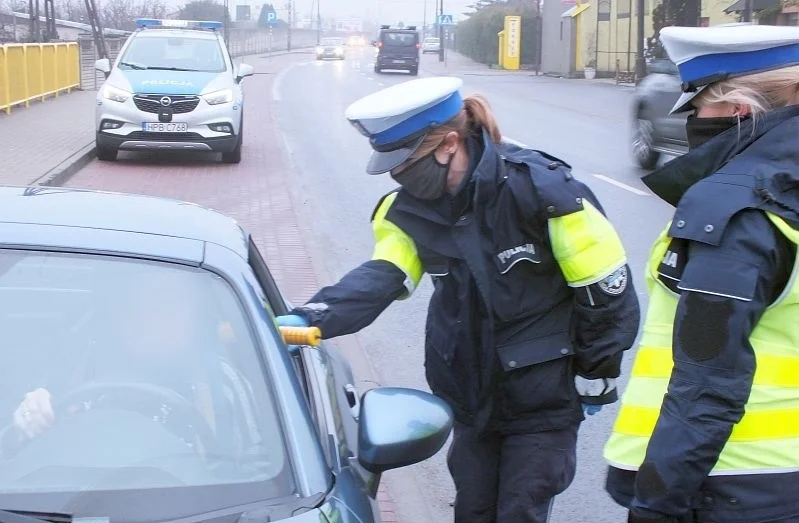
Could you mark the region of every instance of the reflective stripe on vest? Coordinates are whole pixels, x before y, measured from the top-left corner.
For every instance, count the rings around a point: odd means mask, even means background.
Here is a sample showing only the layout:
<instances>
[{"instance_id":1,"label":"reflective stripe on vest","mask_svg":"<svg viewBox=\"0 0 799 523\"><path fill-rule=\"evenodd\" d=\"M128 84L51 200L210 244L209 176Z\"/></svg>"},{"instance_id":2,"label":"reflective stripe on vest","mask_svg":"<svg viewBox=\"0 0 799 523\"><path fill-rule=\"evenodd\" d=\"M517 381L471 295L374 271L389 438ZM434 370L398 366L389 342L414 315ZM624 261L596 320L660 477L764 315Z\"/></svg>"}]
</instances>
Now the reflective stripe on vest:
<instances>
[{"instance_id":1,"label":"reflective stripe on vest","mask_svg":"<svg viewBox=\"0 0 799 523\"><path fill-rule=\"evenodd\" d=\"M397 192L386 197L377 210L373 219L373 231L375 243L372 259L388 261L393 264L405 273L406 277L404 284L407 292L399 299L405 299L413 293L424 273L423 266L419 258L416 246L412 238L390 221L386 219L386 214L396 198Z\"/></svg>"},{"instance_id":2,"label":"reflective stripe on vest","mask_svg":"<svg viewBox=\"0 0 799 523\"><path fill-rule=\"evenodd\" d=\"M552 251L568 284L573 287L580 287L594 284L611 275L626 263L626 256L622 243L615 230L607 218L585 199L583 199L583 210L548 220L548 227Z\"/></svg>"},{"instance_id":3,"label":"reflective stripe on vest","mask_svg":"<svg viewBox=\"0 0 799 523\"><path fill-rule=\"evenodd\" d=\"M782 294L764 313L750 338L757 359L753 385L744 416L734 428L711 475L788 472L799 470L799 320L799 256L795 263L790 280ZM679 297L658 280L657 270L670 244L667 226L653 247L646 274L650 301L642 336L633 367L629 384L623 395L619 414L604 452L606 460L614 467L636 471L645 458L648 443L658 418L673 366L672 351L672 328ZM799 233L776 216L768 214L769 220L793 243L799 245Z\"/></svg>"}]
</instances>

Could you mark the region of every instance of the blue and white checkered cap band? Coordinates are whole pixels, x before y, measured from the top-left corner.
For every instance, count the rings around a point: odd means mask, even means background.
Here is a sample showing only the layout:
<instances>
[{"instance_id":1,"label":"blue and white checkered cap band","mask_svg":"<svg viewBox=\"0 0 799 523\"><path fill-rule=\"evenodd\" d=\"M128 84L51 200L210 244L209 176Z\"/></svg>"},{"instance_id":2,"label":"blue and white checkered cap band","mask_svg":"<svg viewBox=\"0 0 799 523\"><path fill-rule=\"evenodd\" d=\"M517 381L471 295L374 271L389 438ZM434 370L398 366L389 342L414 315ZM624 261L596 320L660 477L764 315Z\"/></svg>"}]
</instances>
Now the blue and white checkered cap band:
<instances>
[{"instance_id":1,"label":"blue and white checkered cap band","mask_svg":"<svg viewBox=\"0 0 799 523\"><path fill-rule=\"evenodd\" d=\"M775 69L792 65L799 64L799 43L744 52L737 52L710 54L699 56L677 65L683 85L683 90L689 91L708 84L724 80L728 78Z\"/></svg>"}]
</instances>

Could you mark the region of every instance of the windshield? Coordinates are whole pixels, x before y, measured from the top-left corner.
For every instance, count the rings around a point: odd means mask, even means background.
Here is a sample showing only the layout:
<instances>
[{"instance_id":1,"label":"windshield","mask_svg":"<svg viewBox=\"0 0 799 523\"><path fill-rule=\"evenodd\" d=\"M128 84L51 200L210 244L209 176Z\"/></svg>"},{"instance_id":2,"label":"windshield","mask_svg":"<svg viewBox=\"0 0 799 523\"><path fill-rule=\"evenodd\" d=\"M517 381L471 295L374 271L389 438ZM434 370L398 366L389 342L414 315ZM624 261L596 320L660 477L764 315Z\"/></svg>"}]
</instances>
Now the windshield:
<instances>
[{"instance_id":1,"label":"windshield","mask_svg":"<svg viewBox=\"0 0 799 523\"><path fill-rule=\"evenodd\" d=\"M120 62L120 68L128 70L133 69L150 69L209 72L219 73L226 71L226 64L219 44L216 39L160 36L144 36L134 38L126 50Z\"/></svg>"},{"instance_id":2,"label":"windshield","mask_svg":"<svg viewBox=\"0 0 799 523\"><path fill-rule=\"evenodd\" d=\"M321 45L326 46L340 46L344 44L344 40L340 38L325 38L321 40Z\"/></svg>"},{"instance_id":3,"label":"windshield","mask_svg":"<svg viewBox=\"0 0 799 523\"><path fill-rule=\"evenodd\" d=\"M205 270L170 264L103 256L0 250L0 359L0 414L5 421L0 443L0 509L110 517L112 521L152 521L289 496L295 491L278 415L247 319L235 292L224 279Z\"/></svg>"},{"instance_id":4,"label":"windshield","mask_svg":"<svg viewBox=\"0 0 799 523\"><path fill-rule=\"evenodd\" d=\"M398 33L383 33L382 40L385 46L394 47L412 46L416 44L417 36L415 33Z\"/></svg>"}]
</instances>

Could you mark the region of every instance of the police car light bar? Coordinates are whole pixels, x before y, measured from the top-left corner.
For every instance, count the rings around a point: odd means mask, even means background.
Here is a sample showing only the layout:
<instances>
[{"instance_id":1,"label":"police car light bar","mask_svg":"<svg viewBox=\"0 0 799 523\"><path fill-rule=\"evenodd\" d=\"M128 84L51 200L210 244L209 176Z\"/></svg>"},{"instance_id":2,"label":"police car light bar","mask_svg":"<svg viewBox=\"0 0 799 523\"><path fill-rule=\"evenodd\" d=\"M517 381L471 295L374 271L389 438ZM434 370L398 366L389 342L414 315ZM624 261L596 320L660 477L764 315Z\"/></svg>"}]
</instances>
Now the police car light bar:
<instances>
[{"instance_id":1,"label":"police car light bar","mask_svg":"<svg viewBox=\"0 0 799 523\"><path fill-rule=\"evenodd\" d=\"M140 18L136 20L136 26L141 29L146 28L176 28L199 29L217 30L223 28L223 23L216 21L202 21L180 20Z\"/></svg>"}]
</instances>

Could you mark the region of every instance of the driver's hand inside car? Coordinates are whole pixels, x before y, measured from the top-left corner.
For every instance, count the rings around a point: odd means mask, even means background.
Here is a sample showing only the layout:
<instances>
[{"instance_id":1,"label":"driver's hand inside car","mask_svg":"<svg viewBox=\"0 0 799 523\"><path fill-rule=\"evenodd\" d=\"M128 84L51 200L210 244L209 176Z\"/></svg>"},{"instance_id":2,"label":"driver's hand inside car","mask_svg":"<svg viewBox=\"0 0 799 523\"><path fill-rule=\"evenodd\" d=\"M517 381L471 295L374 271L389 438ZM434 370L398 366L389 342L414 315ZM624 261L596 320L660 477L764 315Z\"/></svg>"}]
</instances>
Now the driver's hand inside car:
<instances>
[{"instance_id":1,"label":"driver's hand inside car","mask_svg":"<svg viewBox=\"0 0 799 523\"><path fill-rule=\"evenodd\" d=\"M55 421L55 417L52 406L52 401L50 392L43 388L39 388L26 394L24 399L13 414L13 426L20 432L29 438L34 438L42 433L51 427Z\"/></svg>"}]
</instances>

